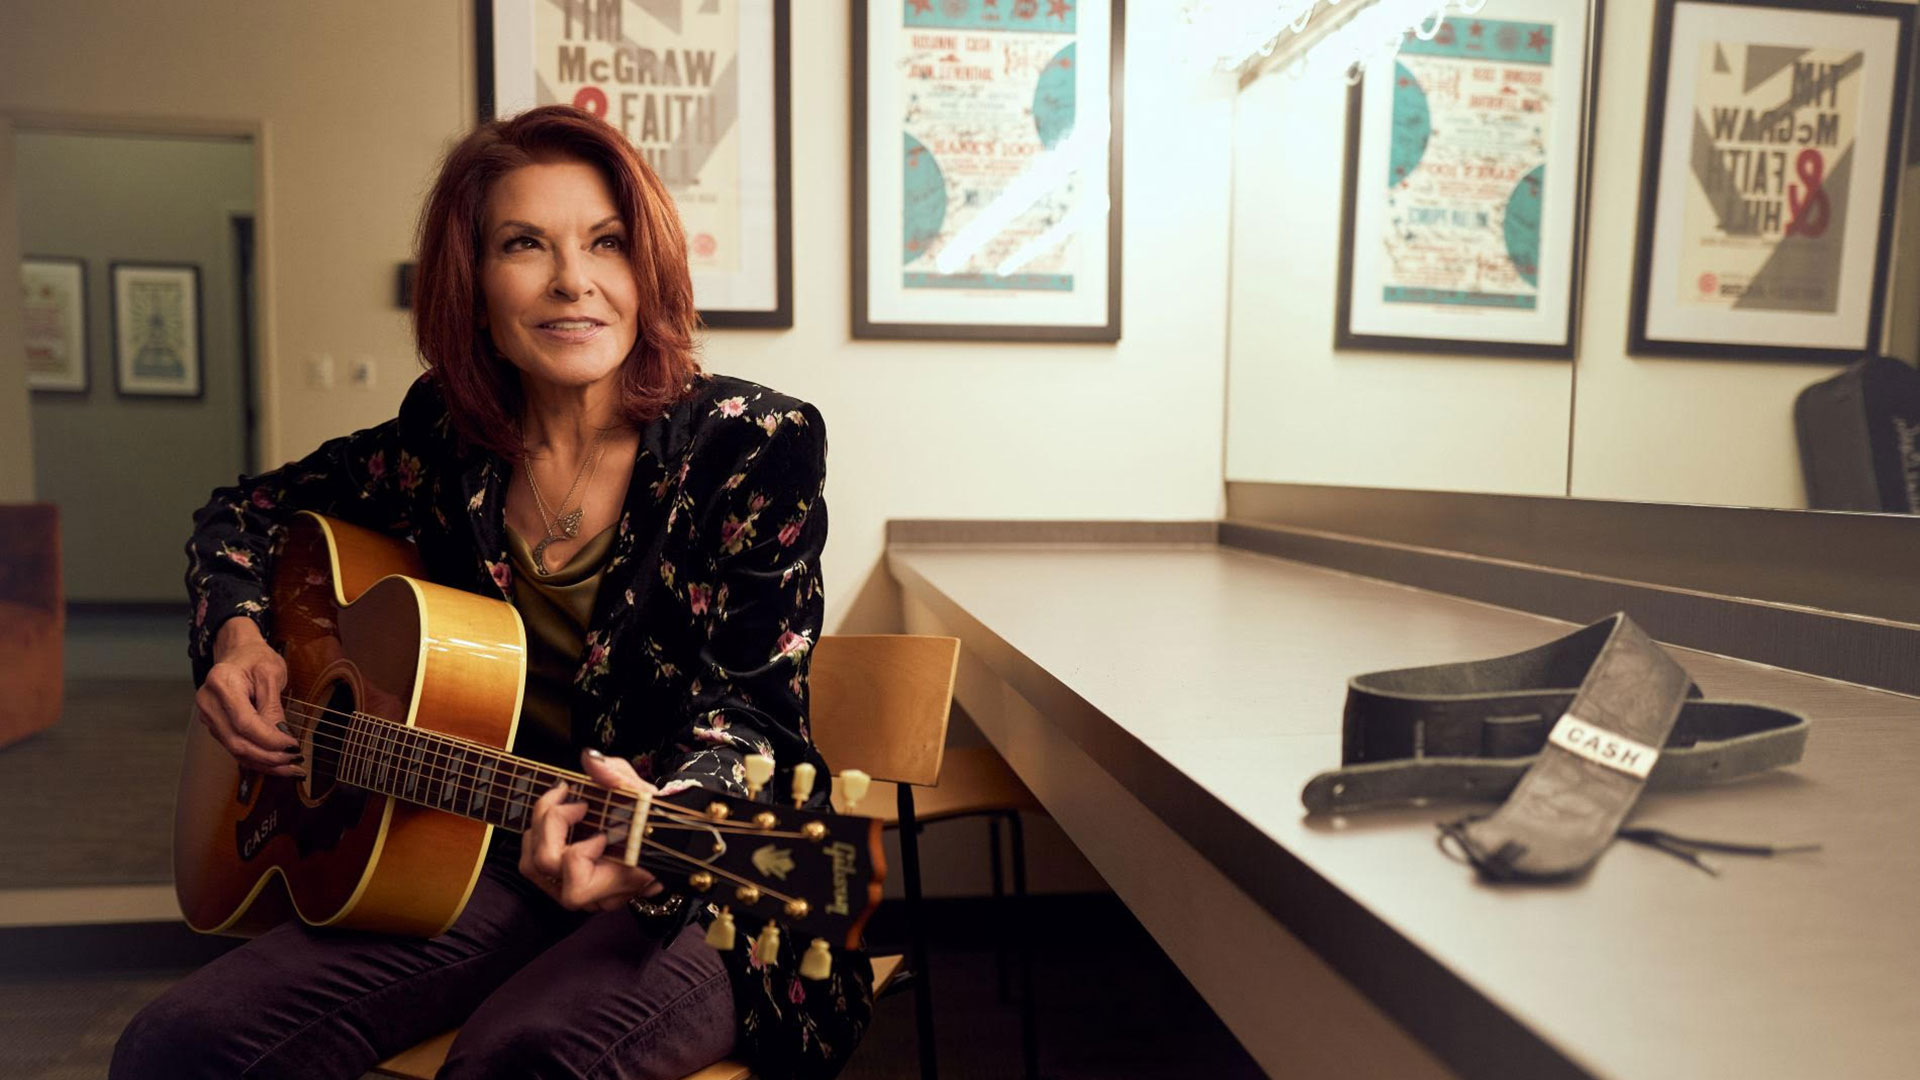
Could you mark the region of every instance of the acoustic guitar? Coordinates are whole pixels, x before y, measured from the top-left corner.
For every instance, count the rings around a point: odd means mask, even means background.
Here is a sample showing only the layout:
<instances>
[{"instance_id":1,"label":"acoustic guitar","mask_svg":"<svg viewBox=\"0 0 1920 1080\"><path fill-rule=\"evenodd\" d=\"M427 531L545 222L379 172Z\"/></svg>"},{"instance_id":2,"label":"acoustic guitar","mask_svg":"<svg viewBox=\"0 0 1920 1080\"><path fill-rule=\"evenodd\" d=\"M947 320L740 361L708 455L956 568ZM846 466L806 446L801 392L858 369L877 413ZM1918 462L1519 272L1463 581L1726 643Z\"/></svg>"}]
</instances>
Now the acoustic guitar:
<instances>
[{"instance_id":1,"label":"acoustic guitar","mask_svg":"<svg viewBox=\"0 0 1920 1080\"><path fill-rule=\"evenodd\" d=\"M272 568L272 642L288 663L285 717L306 759L307 777L277 777L241 767L198 720L190 721L176 814L173 868L185 922L200 932L250 934L295 915L312 924L431 937L453 925L473 891L493 829L526 830L535 800L562 780L589 809L573 838L604 831L607 857L648 869L670 890L722 908L709 941L729 948L734 916L761 927L755 946L767 956L778 943L765 929L783 925L817 940L812 950L822 962L828 942L856 948L864 925L879 903L884 867L879 820L815 813L693 789L662 796L607 789L580 774L507 753L520 715L525 667L525 631L512 605L427 582L412 544L304 512L292 522ZM772 771L771 759L749 760L750 783L757 790ZM811 784L811 766L796 768L796 804Z\"/></svg>"}]
</instances>

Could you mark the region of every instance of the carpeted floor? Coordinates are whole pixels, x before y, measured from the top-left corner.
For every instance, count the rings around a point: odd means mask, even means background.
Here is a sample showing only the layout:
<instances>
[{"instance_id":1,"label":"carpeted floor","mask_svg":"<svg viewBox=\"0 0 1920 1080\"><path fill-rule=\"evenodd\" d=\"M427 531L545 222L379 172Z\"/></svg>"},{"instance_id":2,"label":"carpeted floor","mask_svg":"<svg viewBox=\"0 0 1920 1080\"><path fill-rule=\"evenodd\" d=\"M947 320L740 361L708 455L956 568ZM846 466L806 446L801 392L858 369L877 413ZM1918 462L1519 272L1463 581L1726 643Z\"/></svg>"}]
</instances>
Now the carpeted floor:
<instances>
[{"instance_id":1,"label":"carpeted floor","mask_svg":"<svg viewBox=\"0 0 1920 1080\"><path fill-rule=\"evenodd\" d=\"M167 883L171 880L171 837L173 805L185 729L192 701L191 684L184 679L69 680L61 719L51 728L0 750L0 818L15 824L0 833L0 889Z\"/></svg>"}]
</instances>

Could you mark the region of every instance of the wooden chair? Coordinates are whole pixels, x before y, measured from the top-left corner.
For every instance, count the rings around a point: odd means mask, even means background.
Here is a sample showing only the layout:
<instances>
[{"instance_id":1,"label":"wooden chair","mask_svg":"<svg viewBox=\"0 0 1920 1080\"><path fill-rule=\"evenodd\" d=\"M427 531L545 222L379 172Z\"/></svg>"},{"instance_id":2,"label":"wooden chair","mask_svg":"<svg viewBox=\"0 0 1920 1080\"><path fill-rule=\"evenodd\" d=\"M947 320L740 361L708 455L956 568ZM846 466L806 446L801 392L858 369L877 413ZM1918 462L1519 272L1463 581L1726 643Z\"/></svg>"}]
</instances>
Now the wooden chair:
<instances>
[{"instance_id":1,"label":"wooden chair","mask_svg":"<svg viewBox=\"0 0 1920 1080\"><path fill-rule=\"evenodd\" d=\"M889 780L903 822L913 822L911 785L931 785L939 776L959 651L958 639L901 635L827 636L815 645L810 678L812 734L832 768L864 770L876 779L875 788ZM931 1000L921 923L918 853L911 829L901 831L906 880L923 1076L934 1078ZM432 1080L459 1031L454 1029L391 1057L374 1068L372 1075L408 1080ZM685 1080L743 1080L752 1074L744 1064L723 1060L694 1074ZM902 956L874 956L875 998L891 984L901 968ZM885 791L870 795L852 812L883 816Z\"/></svg>"},{"instance_id":2,"label":"wooden chair","mask_svg":"<svg viewBox=\"0 0 1920 1080\"><path fill-rule=\"evenodd\" d=\"M64 690L63 654L65 617L57 507L51 504L0 505L0 682L7 690L0 698L0 747L52 726L60 716Z\"/></svg>"}]
</instances>

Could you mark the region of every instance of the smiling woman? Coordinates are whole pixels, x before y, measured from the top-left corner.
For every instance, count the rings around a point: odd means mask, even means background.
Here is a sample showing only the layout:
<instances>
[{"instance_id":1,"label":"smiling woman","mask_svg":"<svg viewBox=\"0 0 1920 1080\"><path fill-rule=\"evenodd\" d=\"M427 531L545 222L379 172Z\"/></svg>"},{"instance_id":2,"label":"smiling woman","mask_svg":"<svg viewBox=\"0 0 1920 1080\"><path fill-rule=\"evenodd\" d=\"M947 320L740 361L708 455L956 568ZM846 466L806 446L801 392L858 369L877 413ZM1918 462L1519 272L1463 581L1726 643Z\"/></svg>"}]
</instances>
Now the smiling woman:
<instances>
[{"instance_id":1,"label":"smiling woman","mask_svg":"<svg viewBox=\"0 0 1920 1080\"><path fill-rule=\"evenodd\" d=\"M600 787L640 793L696 786L746 797L745 756L772 755L780 771L764 791L792 790L795 768L826 769L807 732L807 677L825 606L817 568L826 533L824 423L812 405L738 379L700 373L693 348L697 324L680 222L660 181L612 127L558 105L483 125L450 151L420 221L415 334L427 371L388 423L328 442L304 460L215 492L188 545L198 716L235 761L238 797L269 808L305 774L306 718L284 708L289 666L273 646L272 563L293 514L304 509L411 542L432 581L513 604L526 634L524 697L510 752L582 773ZM646 870L603 858L604 834L573 840L588 804L563 782L538 800L524 834L496 829L464 910L447 931L425 942L284 923L198 972L135 1017L115 1050L114 1076L280 1074L359 1076L380 1059L464 1022L441 1076L579 1075L611 1065L623 1075L679 1077L732 1052L771 1076L829 1076L853 1051L871 1012L871 966L852 949L799 977L806 940L782 941L772 961L703 945L699 905L668 897ZM352 706L405 721L406 704ZM386 1004L404 981L408 1007Z\"/></svg>"}]
</instances>

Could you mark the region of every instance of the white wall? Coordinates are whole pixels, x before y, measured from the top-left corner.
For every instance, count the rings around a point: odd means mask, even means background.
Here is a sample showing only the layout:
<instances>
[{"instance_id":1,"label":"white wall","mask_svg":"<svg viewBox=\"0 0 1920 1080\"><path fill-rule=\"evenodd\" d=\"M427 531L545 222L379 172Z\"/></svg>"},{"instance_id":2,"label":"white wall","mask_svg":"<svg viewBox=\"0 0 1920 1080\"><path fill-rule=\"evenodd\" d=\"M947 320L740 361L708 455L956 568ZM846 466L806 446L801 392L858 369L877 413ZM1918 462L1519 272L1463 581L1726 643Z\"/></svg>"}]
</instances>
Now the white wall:
<instances>
[{"instance_id":1,"label":"white wall","mask_svg":"<svg viewBox=\"0 0 1920 1080\"><path fill-rule=\"evenodd\" d=\"M1564 494L1572 365L1562 362L1334 349L1347 86L1337 73L1300 78L1268 74L1241 93L1234 123L1235 159L1226 477L1233 480L1546 494Z\"/></svg>"},{"instance_id":2,"label":"white wall","mask_svg":"<svg viewBox=\"0 0 1920 1080\"><path fill-rule=\"evenodd\" d=\"M885 519L918 517L1190 519L1215 517L1219 511L1232 83L1182 66L1171 4L1132 4L1126 33L1124 125L1123 338L1117 345L966 344L850 341L849 334L849 48L846 4L821 4L793 20L793 82L796 327L790 332L716 332L707 350L708 365L798 393L821 405L830 430L829 626L892 630L895 608L880 561Z\"/></svg>"},{"instance_id":3,"label":"white wall","mask_svg":"<svg viewBox=\"0 0 1920 1080\"><path fill-rule=\"evenodd\" d=\"M1601 66L1602 99L1595 130L1592 221L1573 435L1572 495L1590 498L1802 508L1806 503L1792 419L1793 399L1804 387L1838 373L1840 365L1634 357L1626 349L1649 77L1654 0L1608 0ZM1912 360L1915 292L1911 211L1895 234L1910 238L1894 252L1907 255L1905 273L1896 273L1893 353Z\"/></svg>"},{"instance_id":4,"label":"white wall","mask_svg":"<svg viewBox=\"0 0 1920 1080\"><path fill-rule=\"evenodd\" d=\"M1575 363L1387 354L1333 349L1345 87L1267 76L1242 95L1236 119L1235 201L1226 475L1233 480L1280 481L1782 507L1805 507L1791 412L1793 398L1803 387L1837 373L1839 366L1628 356L1626 348L1655 0L1606 0L1578 347ZM1888 351L1913 361L1920 332L1920 215L1908 213L1898 225ZM1920 197L1920 170L1909 170L1907 193Z\"/></svg>"},{"instance_id":5,"label":"white wall","mask_svg":"<svg viewBox=\"0 0 1920 1080\"><path fill-rule=\"evenodd\" d=\"M1122 342L1106 346L851 342L849 335L849 30L846 4L798 0L791 34L796 325L790 332L717 332L707 345L707 364L815 400L829 421L832 540L826 554L830 627L887 629L896 617L879 561L888 517L1196 519L1216 515L1220 494L1231 83L1178 64L1173 6L1137 3L1127 28ZM404 314L390 306L392 266L408 257L413 220L439 154L473 116L471 2L346 0L316 6L189 0L161 5L35 1L0 14L0 111L144 117L162 129L186 119L260 129L265 453L270 461L301 453L327 436L389 416L415 369ZM323 353L343 368L359 355L374 358L379 375L372 390L308 388L306 361Z\"/></svg>"}]
</instances>

